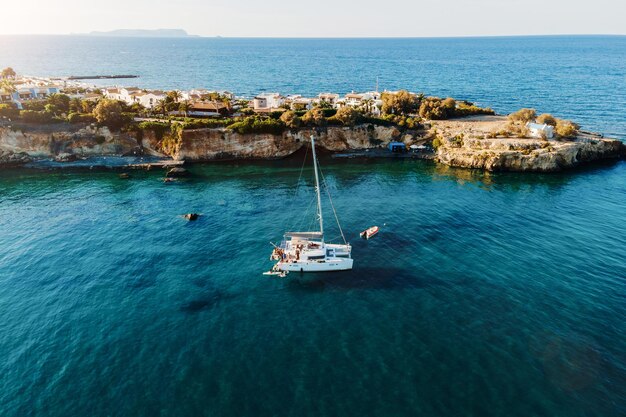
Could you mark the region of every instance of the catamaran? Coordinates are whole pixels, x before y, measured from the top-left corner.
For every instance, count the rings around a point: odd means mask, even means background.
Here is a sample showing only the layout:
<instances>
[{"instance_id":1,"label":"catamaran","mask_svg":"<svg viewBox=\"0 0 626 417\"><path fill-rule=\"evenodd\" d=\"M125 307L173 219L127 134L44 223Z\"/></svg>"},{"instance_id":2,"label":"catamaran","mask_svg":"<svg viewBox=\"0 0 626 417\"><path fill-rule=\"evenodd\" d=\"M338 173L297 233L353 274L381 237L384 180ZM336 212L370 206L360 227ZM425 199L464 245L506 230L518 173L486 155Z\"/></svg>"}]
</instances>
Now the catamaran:
<instances>
[{"instance_id":1,"label":"catamaran","mask_svg":"<svg viewBox=\"0 0 626 417\"><path fill-rule=\"evenodd\" d=\"M321 192L318 169L318 163L315 148L315 138L311 136L311 145L313 160L317 206L316 218L319 224L319 230L298 232L286 232L280 245L276 246L269 259L277 262L268 274L278 274L282 276L289 272L318 272L352 270L353 260L351 256L351 245L347 243L340 225L329 192L328 196L344 244L334 244L325 242Z\"/></svg>"}]
</instances>

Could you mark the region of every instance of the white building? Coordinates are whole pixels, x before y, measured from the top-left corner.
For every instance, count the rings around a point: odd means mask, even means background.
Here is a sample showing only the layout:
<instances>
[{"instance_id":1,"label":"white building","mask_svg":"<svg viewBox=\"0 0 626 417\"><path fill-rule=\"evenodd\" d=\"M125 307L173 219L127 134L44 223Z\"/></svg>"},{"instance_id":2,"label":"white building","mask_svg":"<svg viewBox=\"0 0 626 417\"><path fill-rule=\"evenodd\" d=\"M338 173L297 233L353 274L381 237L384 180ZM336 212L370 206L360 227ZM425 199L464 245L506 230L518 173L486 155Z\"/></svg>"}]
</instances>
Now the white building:
<instances>
[{"instance_id":1,"label":"white building","mask_svg":"<svg viewBox=\"0 0 626 417\"><path fill-rule=\"evenodd\" d=\"M137 93L131 95L135 103L139 103L144 107L148 109L152 109L158 105L159 101L164 100L167 96L165 92L161 91L150 91Z\"/></svg>"},{"instance_id":2,"label":"white building","mask_svg":"<svg viewBox=\"0 0 626 417\"><path fill-rule=\"evenodd\" d=\"M42 100L53 94L61 93L61 87L54 85L17 84L15 87L16 91L10 93L4 90L0 90L0 101L5 102L12 102L16 104L19 109L23 108L21 104L23 101L34 100Z\"/></svg>"},{"instance_id":3,"label":"white building","mask_svg":"<svg viewBox=\"0 0 626 417\"><path fill-rule=\"evenodd\" d=\"M287 105L292 110L309 110L313 108L313 105L316 100L312 98L307 98L300 95L290 95L285 97L283 101L283 105Z\"/></svg>"},{"instance_id":4,"label":"white building","mask_svg":"<svg viewBox=\"0 0 626 417\"><path fill-rule=\"evenodd\" d=\"M166 98L166 93L158 90L152 91L145 91L135 87L125 87L121 88L108 88L104 90L104 97L110 99L122 101L130 105L137 103L147 108L151 109L155 107L159 101Z\"/></svg>"},{"instance_id":5,"label":"white building","mask_svg":"<svg viewBox=\"0 0 626 417\"><path fill-rule=\"evenodd\" d=\"M318 96L319 101L322 102L326 102L332 105L333 106L335 106L339 100L340 97L339 94L331 93L320 93Z\"/></svg>"},{"instance_id":6,"label":"white building","mask_svg":"<svg viewBox=\"0 0 626 417\"><path fill-rule=\"evenodd\" d=\"M269 111L273 109L277 109L281 107L285 102L285 98L278 93L265 93L255 96L252 102L254 111Z\"/></svg>"},{"instance_id":7,"label":"white building","mask_svg":"<svg viewBox=\"0 0 626 417\"><path fill-rule=\"evenodd\" d=\"M361 109L366 112L376 116L380 115L382 106L381 94L378 92L357 93L353 92L345 95L345 97L337 100L334 107L339 108L346 106L348 106Z\"/></svg>"},{"instance_id":8,"label":"white building","mask_svg":"<svg viewBox=\"0 0 626 417\"><path fill-rule=\"evenodd\" d=\"M543 138L550 139L554 137L554 127L546 124L529 123L530 122L526 124L526 127L529 131L530 136L536 138Z\"/></svg>"}]
</instances>

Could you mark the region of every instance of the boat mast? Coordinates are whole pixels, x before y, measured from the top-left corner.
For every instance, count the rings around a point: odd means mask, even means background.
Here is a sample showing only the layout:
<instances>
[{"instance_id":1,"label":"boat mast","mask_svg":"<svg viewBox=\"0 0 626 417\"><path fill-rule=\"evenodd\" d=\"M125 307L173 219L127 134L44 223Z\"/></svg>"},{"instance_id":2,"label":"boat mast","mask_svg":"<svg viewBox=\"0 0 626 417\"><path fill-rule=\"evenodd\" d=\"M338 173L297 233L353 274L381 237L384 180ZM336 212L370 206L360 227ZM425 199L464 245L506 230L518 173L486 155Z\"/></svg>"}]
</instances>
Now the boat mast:
<instances>
[{"instance_id":1,"label":"boat mast","mask_svg":"<svg viewBox=\"0 0 626 417\"><path fill-rule=\"evenodd\" d=\"M311 135L311 140L313 159L315 178L316 187L317 201L318 218L320 227L320 231L322 235L322 242L323 240L323 218L322 211L321 196L319 179L318 172L317 159L315 149L315 137Z\"/></svg>"}]
</instances>

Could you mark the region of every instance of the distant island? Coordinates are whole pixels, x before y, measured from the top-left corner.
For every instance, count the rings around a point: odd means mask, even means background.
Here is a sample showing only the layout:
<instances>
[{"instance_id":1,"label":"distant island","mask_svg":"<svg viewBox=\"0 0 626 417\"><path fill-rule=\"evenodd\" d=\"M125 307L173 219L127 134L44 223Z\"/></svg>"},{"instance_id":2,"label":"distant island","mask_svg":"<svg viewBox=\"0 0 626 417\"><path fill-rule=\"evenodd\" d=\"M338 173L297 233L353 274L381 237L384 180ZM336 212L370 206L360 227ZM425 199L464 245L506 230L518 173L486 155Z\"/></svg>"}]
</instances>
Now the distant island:
<instances>
[{"instance_id":1,"label":"distant island","mask_svg":"<svg viewBox=\"0 0 626 417\"><path fill-rule=\"evenodd\" d=\"M90 36L115 37L131 37L154 38L175 38L198 37L197 35L189 35L184 29L156 29L152 30L140 29L117 29L119 30L105 31L93 31L88 34Z\"/></svg>"}]
</instances>

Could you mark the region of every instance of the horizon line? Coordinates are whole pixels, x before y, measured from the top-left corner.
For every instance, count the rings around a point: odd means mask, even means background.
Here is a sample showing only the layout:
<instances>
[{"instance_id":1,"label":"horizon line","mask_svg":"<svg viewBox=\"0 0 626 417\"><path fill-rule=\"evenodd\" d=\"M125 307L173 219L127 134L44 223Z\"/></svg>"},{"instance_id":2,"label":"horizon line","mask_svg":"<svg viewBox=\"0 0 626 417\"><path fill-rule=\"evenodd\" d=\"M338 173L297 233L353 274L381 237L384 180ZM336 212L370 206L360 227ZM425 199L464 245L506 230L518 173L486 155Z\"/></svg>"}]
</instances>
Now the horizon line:
<instances>
[{"instance_id":1,"label":"horizon line","mask_svg":"<svg viewBox=\"0 0 626 417\"><path fill-rule=\"evenodd\" d=\"M59 36L76 37L113 38L129 38L152 39L204 39L444 39L467 38L512 38L535 37L571 37L594 36L626 37L626 33L622 34L616 33L570 33L548 34L514 34L492 35L452 35L430 36L235 36L213 35L198 35L190 34L186 36L129 36L110 34L112 35L97 35L90 33L64 33L60 34L50 33L41 33L19 34L0 34L0 36ZM151 30L149 29L137 29L140 30Z\"/></svg>"}]
</instances>

